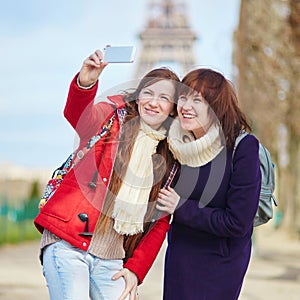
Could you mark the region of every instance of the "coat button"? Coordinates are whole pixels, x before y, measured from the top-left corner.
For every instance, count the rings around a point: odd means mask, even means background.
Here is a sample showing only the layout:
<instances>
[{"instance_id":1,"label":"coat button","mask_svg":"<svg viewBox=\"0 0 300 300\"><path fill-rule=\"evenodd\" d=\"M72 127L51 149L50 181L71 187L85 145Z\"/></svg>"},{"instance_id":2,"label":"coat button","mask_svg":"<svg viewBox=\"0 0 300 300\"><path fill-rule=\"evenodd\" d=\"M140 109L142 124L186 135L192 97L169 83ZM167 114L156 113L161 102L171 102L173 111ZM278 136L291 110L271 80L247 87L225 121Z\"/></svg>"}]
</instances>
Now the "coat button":
<instances>
[{"instance_id":1,"label":"coat button","mask_svg":"<svg viewBox=\"0 0 300 300\"><path fill-rule=\"evenodd\" d=\"M104 177L103 180L103 182L107 182L107 178Z\"/></svg>"},{"instance_id":2,"label":"coat button","mask_svg":"<svg viewBox=\"0 0 300 300\"><path fill-rule=\"evenodd\" d=\"M86 247L87 245L87 243L85 242L83 242L83 246Z\"/></svg>"}]
</instances>

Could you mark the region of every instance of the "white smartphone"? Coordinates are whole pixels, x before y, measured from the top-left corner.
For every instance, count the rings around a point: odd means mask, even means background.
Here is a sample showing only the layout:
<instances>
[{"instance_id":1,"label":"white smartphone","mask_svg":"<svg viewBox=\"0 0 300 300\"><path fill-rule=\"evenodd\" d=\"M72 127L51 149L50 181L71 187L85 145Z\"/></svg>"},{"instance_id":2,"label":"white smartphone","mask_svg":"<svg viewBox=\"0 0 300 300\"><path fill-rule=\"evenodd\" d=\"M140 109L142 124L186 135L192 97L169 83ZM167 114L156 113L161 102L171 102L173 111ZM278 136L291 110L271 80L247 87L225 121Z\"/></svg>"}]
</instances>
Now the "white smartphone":
<instances>
[{"instance_id":1,"label":"white smartphone","mask_svg":"<svg viewBox=\"0 0 300 300\"><path fill-rule=\"evenodd\" d=\"M110 46L104 48L104 52L103 61L109 63L131 63L135 60L136 47L132 46Z\"/></svg>"}]
</instances>

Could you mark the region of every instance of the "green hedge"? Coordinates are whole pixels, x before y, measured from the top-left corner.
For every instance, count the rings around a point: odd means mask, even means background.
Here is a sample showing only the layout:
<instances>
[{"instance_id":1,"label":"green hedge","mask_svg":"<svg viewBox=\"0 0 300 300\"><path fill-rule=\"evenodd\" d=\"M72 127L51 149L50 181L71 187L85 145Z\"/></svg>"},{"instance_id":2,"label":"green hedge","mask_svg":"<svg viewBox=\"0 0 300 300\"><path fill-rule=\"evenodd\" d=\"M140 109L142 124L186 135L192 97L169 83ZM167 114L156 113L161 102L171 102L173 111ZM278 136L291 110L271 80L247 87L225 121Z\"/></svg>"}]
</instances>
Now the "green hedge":
<instances>
[{"instance_id":1,"label":"green hedge","mask_svg":"<svg viewBox=\"0 0 300 300\"><path fill-rule=\"evenodd\" d=\"M38 239L42 236L40 234L36 229L33 224L33 218L37 215L38 211L38 199L28 199L30 200L20 201L20 207L10 207L7 201L2 201L0 204L0 245L8 243L18 243L24 241Z\"/></svg>"}]
</instances>

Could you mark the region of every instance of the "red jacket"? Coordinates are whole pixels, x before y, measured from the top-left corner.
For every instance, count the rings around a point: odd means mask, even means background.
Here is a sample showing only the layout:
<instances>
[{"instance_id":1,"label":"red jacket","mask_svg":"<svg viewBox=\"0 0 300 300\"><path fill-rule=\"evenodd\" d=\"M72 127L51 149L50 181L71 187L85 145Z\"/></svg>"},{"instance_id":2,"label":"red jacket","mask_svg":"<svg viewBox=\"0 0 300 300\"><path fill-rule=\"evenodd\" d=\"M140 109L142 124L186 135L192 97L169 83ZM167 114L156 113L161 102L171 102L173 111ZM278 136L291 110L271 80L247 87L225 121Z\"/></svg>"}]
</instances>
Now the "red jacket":
<instances>
[{"instance_id":1,"label":"red jacket","mask_svg":"<svg viewBox=\"0 0 300 300\"><path fill-rule=\"evenodd\" d=\"M89 231L93 232L102 207L111 174L117 148L118 144L117 139L119 135L120 126L120 122L117 116L110 131L109 140L102 138L70 172L66 175L59 188L42 209L34 221L35 225L41 233L44 227L51 232L75 246L83 250L88 250L91 241L91 237L79 235L85 229L85 223L80 220L78 214L83 213L87 213L89 217ZM82 149L93 135L94 136L114 113L116 109L124 107L123 99L121 95L112 96L107 98L115 105L104 102L94 105L94 100L97 90L97 85L89 90L84 90L79 88L76 83L76 76L71 84L65 109L64 114L67 119L78 134L80 138L80 144L78 149ZM132 257L128 260L124 266L134 272L138 277L141 283L153 263L169 229L169 217L165 217L157 221L156 223L139 244ZM96 182L97 186L95 190L88 186L93 178L97 170L98 172Z\"/></svg>"}]
</instances>

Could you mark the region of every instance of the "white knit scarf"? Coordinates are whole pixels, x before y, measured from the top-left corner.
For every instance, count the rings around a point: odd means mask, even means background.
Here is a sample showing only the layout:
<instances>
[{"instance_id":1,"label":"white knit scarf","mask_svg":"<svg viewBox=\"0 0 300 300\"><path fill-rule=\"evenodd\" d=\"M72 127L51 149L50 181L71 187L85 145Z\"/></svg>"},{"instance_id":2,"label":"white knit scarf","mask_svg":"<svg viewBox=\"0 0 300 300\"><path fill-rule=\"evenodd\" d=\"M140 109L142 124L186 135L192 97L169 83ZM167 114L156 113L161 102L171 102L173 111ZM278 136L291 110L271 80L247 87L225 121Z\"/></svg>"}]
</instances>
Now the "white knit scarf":
<instances>
[{"instance_id":1,"label":"white knit scarf","mask_svg":"<svg viewBox=\"0 0 300 300\"><path fill-rule=\"evenodd\" d=\"M143 231L144 217L146 213L150 192L153 185L153 170L152 155L156 152L156 148L160 140L163 140L166 136L166 130L163 128L157 131L153 129L141 120L140 125L140 129L132 150L132 152L126 173L119 191L115 199L115 201L112 216L114 219L114 229L120 234L132 235Z\"/></svg>"},{"instance_id":2,"label":"white knit scarf","mask_svg":"<svg viewBox=\"0 0 300 300\"><path fill-rule=\"evenodd\" d=\"M199 167L204 165L211 161L220 153L223 148L221 141L220 129L220 125L216 124L213 124L206 133L205 135L200 138L195 140L195 139L192 133L186 130L182 129L180 122L177 117L173 122L170 129L168 139L169 147L174 156L182 165L186 165L192 167Z\"/></svg>"}]
</instances>

